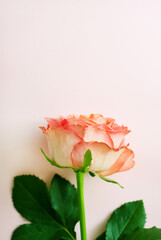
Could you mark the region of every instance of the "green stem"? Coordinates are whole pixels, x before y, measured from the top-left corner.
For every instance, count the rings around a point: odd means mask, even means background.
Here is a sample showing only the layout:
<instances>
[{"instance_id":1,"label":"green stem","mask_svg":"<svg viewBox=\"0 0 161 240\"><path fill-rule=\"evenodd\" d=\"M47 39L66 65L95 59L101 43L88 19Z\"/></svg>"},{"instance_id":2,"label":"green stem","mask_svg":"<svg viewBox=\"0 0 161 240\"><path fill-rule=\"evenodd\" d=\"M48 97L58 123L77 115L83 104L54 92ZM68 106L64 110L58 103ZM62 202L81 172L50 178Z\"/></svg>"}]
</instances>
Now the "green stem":
<instances>
[{"instance_id":1,"label":"green stem","mask_svg":"<svg viewBox=\"0 0 161 240\"><path fill-rule=\"evenodd\" d=\"M78 200L79 209L80 223L81 239L82 240L87 240L86 232L86 228L85 213L84 198L83 185L83 181L84 173L80 171L78 172L76 172L77 180L77 184Z\"/></svg>"}]
</instances>

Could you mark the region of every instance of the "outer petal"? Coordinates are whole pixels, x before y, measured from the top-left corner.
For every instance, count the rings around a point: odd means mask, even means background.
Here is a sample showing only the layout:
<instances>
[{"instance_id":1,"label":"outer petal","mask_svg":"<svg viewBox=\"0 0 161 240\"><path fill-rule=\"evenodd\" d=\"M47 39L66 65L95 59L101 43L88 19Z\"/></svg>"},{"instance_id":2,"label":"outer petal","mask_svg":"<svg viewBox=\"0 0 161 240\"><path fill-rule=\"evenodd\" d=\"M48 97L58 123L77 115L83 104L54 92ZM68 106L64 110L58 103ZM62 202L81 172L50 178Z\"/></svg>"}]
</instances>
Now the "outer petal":
<instances>
[{"instance_id":1,"label":"outer petal","mask_svg":"<svg viewBox=\"0 0 161 240\"><path fill-rule=\"evenodd\" d=\"M50 127L61 127L60 119L46 118L45 119L48 123Z\"/></svg>"},{"instance_id":2,"label":"outer petal","mask_svg":"<svg viewBox=\"0 0 161 240\"><path fill-rule=\"evenodd\" d=\"M127 171L132 168L133 168L135 164L134 160L130 159L128 160L127 160L124 164L119 170L119 172Z\"/></svg>"},{"instance_id":3,"label":"outer petal","mask_svg":"<svg viewBox=\"0 0 161 240\"><path fill-rule=\"evenodd\" d=\"M121 148L123 146L124 142L124 138L127 133L128 132L123 131L120 131L116 132L112 132L108 133L112 140L113 144L113 148L116 149Z\"/></svg>"},{"instance_id":4,"label":"outer petal","mask_svg":"<svg viewBox=\"0 0 161 240\"><path fill-rule=\"evenodd\" d=\"M89 126L89 127L85 129L85 133L83 138L85 142L101 142L106 144L111 148L113 148L113 142L109 135L104 130L91 126Z\"/></svg>"},{"instance_id":5,"label":"outer petal","mask_svg":"<svg viewBox=\"0 0 161 240\"><path fill-rule=\"evenodd\" d=\"M74 115L71 117L72 116L65 118L63 118L61 117L57 119L49 118L45 118L48 123L49 126L52 127L58 128L62 128L69 131L73 132L77 135L82 138L84 134L84 130L88 125L86 123L79 119L76 119ZM42 127L41 128L42 130Z\"/></svg>"},{"instance_id":6,"label":"outer petal","mask_svg":"<svg viewBox=\"0 0 161 240\"><path fill-rule=\"evenodd\" d=\"M71 153L75 144L77 144L80 140L80 138L73 133L69 131L59 128L51 127L53 128L49 128L46 132L50 157L58 164L61 166L72 167L73 167L72 161L71 158Z\"/></svg>"},{"instance_id":7,"label":"outer petal","mask_svg":"<svg viewBox=\"0 0 161 240\"><path fill-rule=\"evenodd\" d=\"M73 166L77 168L81 167L83 164L84 154L89 148L92 154L92 162L90 168L91 171L105 171L112 168L112 166L116 163L120 156L124 151L123 147L119 150L114 150L109 148L106 144L102 143L95 142L89 143L82 141L75 145L72 152L72 156Z\"/></svg>"},{"instance_id":8,"label":"outer petal","mask_svg":"<svg viewBox=\"0 0 161 240\"><path fill-rule=\"evenodd\" d=\"M114 174L114 173L128 170L134 166L135 162L133 161L134 155L133 151L125 147L126 148L122 148L123 151L122 152L115 163L108 169L105 171L99 173L103 176L106 176ZM120 148L119 152L121 150Z\"/></svg>"}]
</instances>

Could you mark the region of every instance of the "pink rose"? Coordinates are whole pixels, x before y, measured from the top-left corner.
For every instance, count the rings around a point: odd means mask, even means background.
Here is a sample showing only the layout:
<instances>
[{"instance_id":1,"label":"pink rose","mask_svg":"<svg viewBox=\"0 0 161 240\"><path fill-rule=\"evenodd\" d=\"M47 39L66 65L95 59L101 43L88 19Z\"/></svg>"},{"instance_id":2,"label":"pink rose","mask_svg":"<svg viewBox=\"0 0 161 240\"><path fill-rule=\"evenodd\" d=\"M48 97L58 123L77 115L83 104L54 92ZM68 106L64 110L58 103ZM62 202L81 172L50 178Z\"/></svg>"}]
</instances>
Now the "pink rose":
<instances>
[{"instance_id":1,"label":"pink rose","mask_svg":"<svg viewBox=\"0 0 161 240\"><path fill-rule=\"evenodd\" d=\"M133 161L134 155L133 151L129 149L125 143L125 135L130 132L126 127L117 125L114 119L109 118L105 118L99 114L92 114L89 116L82 116L76 117L73 115L66 118L61 117L57 119L47 118L46 119L48 123L47 129L41 126L41 128L47 137L49 151L51 159L55 162L61 166L68 167L81 168L83 164L84 156L85 152L89 149L92 154L92 161L88 171L97 172L103 176L107 176L119 172L128 170L134 166L135 162Z\"/></svg>"}]
</instances>

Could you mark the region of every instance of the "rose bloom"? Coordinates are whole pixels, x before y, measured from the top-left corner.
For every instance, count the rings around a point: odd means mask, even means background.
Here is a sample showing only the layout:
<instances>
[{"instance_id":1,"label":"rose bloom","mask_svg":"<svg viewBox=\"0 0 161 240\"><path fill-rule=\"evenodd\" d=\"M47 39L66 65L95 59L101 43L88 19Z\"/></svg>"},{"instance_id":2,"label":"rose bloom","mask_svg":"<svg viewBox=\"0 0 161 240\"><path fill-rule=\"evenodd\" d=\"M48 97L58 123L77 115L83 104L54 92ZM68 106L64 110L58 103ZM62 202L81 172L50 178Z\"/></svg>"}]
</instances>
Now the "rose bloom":
<instances>
[{"instance_id":1,"label":"rose bloom","mask_svg":"<svg viewBox=\"0 0 161 240\"><path fill-rule=\"evenodd\" d=\"M107 176L115 173L124 171L128 170L133 167L135 163L133 162L134 155L133 151L129 149L125 143L125 136L130 132L126 127L117 125L114 119L110 118L105 118L99 114L92 114L89 116L85 116L81 115L78 117L71 115L66 118L61 117L56 119L50 118L46 118L48 124L47 129L41 126L42 132L46 135L48 143L49 152L51 159L59 165L65 167L69 167L80 168L83 166L84 156L85 152L89 149L92 154L92 161L88 171L97 172L103 176Z\"/></svg>"}]
</instances>

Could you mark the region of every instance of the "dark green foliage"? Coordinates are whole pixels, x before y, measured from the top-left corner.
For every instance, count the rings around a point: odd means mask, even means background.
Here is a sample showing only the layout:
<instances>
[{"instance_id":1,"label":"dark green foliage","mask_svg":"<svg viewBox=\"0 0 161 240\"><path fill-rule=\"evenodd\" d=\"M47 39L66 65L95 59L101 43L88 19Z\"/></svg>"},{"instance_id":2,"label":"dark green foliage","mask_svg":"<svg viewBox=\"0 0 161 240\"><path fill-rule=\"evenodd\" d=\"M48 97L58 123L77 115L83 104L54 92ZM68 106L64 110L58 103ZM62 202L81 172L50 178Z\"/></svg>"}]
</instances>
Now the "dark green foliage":
<instances>
[{"instance_id":1,"label":"dark green foliage","mask_svg":"<svg viewBox=\"0 0 161 240\"><path fill-rule=\"evenodd\" d=\"M161 240L161 229L155 228L157 227L152 227L154 228L148 228L150 229L143 228L135 230L135 231L128 234L124 236L123 240Z\"/></svg>"},{"instance_id":2,"label":"dark green foliage","mask_svg":"<svg viewBox=\"0 0 161 240\"><path fill-rule=\"evenodd\" d=\"M51 201L52 206L59 216L63 224L64 225L68 227L69 229L74 230L74 227L76 223L77 223L79 219L78 204L77 191L73 184L72 186L69 181L68 181L56 174L53 178L51 184L50 190L49 190Z\"/></svg>"},{"instance_id":3,"label":"dark green foliage","mask_svg":"<svg viewBox=\"0 0 161 240\"><path fill-rule=\"evenodd\" d=\"M107 223L105 232L100 235L96 240L161 240L161 229L159 229L155 227L148 229L143 228L145 224L146 220L146 216L143 202L144 201L140 200L139 201L129 202L124 204L113 212L108 222Z\"/></svg>"},{"instance_id":4,"label":"dark green foliage","mask_svg":"<svg viewBox=\"0 0 161 240\"><path fill-rule=\"evenodd\" d=\"M101 234L96 240L105 240L105 232Z\"/></svg>"},{"instance_id":5,"label":"dark green foliage","mask_svg":"<svg viewBox=\"0 0 161 240\"><path fill-rule=\"evenodd\" d=\"M46 184L36 176L28 175L22 175L14 178L14 185L12 195L13 203L18 212L25 218L33 224L25 224L17 228L14 232L12 236L12 240L36 240L69 239L75 239L76 237L74 230L75 225L79 219L78 213L77 196L77 192L74 186L70 184L70 182L64 179L57 175L55 175L52 181L49 194Z\"/></svg>"},{"instance_id":6,"label":"dark green foliage","mask_svg":"<svg viewBox=\"0 0 161 240\"><path fill-rule=\"evenodd\" d=\"M96 175L92 172L89 171L90 176L95 177Z\"/></svg>"},{"instance_id":7,"label":"dark green foliage","mask_svg":"<svg viewBox=\"0 0 161 240\"><path fill-rule=\"evenodd\" d=\"M13 189L12 194L13 203L17 211L25 218L29 221L33 222L34 223L42 223L47 224L45 223L55 224L55 215L54 211L51 206L47 187L45 183L37 177L36 176L28 175L22 175L14 178L14 185Z\"/></svg>"},{"instance_id":8,"label":"dark green foliage","mask_svg":"<svg viewBox=\"0 0 161 240\"><path fill-rule=\"evenodd\" d=\"M65 229L58 229L48 225L40 224L25 224L23 225L22 225L15 230L12 236L12 240L49 240L53 240L66 239L71 240L71 237L63 230Z\"/></svg>"},{"instance_id":9,"label":"dark green foliage","mask_svg":"<svg viewBox=\"0 0 161 240\"><path fill-rule=\"evenodd\" d=\"M68 181L56 174L53 178L51 184L49 192L46 185L46 184L36 176L30 175L22 175L14 178L14 185L12 193L13 204L19 213L32 224L25 224L20 226L13 232L11 240L76 240L76 234L74 230L76 224L79 220L77 192L76 188ZM126 203L114 211L107 223L105 232L100 235L96 240L161 240L161 230L155 227L148 229L143 228L146 221L146 217L143 200ZM83 168L85 172L87 171L92 159L90 151L86 151Z\"/></svg>"},{"instance_id":10,"label":"dark green foliage","mask_svg":"<svg viewBox=\"0 0 161 240\"><path fill-rule=\"evenodd\" d=\"M146 221L146 216L143 203L140 199L140 201L138 201L126 203L119 208L114 211L109 220L106 227L106 240L113 240L122 239L122 236L129 232L130 232L138 228L139 227L143 227Z\"/></svg>"}]
</instances>

